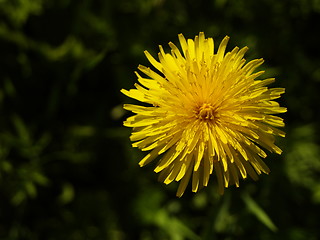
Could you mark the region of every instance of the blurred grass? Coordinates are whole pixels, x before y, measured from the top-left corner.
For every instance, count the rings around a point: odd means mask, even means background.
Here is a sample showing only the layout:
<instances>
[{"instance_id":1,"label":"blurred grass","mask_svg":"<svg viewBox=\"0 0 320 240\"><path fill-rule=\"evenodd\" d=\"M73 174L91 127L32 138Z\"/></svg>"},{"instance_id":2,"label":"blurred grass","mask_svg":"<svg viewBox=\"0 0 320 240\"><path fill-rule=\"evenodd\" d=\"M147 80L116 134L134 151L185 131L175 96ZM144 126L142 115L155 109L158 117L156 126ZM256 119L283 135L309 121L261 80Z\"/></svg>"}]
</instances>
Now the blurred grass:
<instances>
[{"instance_id":1,"label":"blurred grass","mask_svg":"<svg viewBox=\"0 0 320 240\"><path fill-rule=\"evenodd\" d=\"M77 240L88 239L175 239L276 239L311 240L320 238L318 211L320 201L319 126L320 40L316 25L320 18L320 0L283 0L241 1L219 0L214 1L122 0L114 1L102 0L90 1L56 0L1 0L0 5L0 234L0 239L12 240L63 239ZM122 127L122 122L127 115L120 106L130 100L121 95L119 89L132 87L135 80L134 72L139 64L148 65L142 50L156 53L158 44L166 46L169 41L178 42L177 34L182 33L191 39L202 30L218 42L226 35L231 36L229 48L249 46L248 59L264 57L267 70L266 76L276 76L276 86L286 87L286 93L280 102L289 109L285 115L287 138L278 140L284 152L282 156L269 155L266 161L272 170L270 176L262 176L258 182L247 180L241 182L240 188L230 187L223 196L217 195L214 176L207 188L195 195L189 191L180 199L175 197L175 185L166 186L157 182L151 166L140 169L137 164L144 154L130 147L129 137L130 130Z\"/></svg>"}]
</instances>

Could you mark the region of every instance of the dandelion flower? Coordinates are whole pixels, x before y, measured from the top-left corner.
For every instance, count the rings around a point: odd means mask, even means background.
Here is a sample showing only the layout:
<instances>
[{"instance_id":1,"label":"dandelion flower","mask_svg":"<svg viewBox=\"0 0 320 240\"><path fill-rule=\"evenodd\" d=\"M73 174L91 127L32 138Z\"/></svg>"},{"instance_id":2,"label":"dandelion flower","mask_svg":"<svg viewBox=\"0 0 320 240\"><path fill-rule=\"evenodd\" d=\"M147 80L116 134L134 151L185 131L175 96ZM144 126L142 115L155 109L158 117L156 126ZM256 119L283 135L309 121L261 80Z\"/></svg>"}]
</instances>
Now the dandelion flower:
<instances>
[{"instance_id":1,"label":"dandelion flower","mask_svg":"<svg viewBox=\"0 0 320 240\"><path fill-rule=\"evenodd\" d=\"M243 57L248 48L240 48L236 47L230 52L225 53L229 37L225 37L220 44L215 54L214 47L214 42L212 38L206 38L202 32L193 39L185 39L183 35L178 34L182 52L170 41L171 53L166 53L161 45L157 60L145 51L146 57L156 70L141 65L137 68L145 75L136 72L139 84L135 83L135 89L126 90L122 89L122 93L143 103L143 105L124 104L124 108L136 114L125 120L124 125L133 128L132 134L130 138L133 146L149 153L138 163L143 166L160 157L154 172L159 173L159 180L167 184L173 181L180 182L177 192L177 196L182 196L189 182L192 181L192 191L195 192L207 185L211 174L216 175L219 193L223 194L225 188L231 185L239 186L239 179L250 177L256 180L261 173L268 174L270 170L266 164L261 160L267 156L264 149L281 155L281 149L274 144L276 136L284 137L285 133L275 127L283 127L284 123L282 118L272 115L286 112L286 108L282 107L275 101L284 92L284 88L269 88L265 86L275 81L274 77L261 80L256 79L265 72L254 70L263 63L263 59L257 59L247 62Z\"/></svg>"}]
</instances>

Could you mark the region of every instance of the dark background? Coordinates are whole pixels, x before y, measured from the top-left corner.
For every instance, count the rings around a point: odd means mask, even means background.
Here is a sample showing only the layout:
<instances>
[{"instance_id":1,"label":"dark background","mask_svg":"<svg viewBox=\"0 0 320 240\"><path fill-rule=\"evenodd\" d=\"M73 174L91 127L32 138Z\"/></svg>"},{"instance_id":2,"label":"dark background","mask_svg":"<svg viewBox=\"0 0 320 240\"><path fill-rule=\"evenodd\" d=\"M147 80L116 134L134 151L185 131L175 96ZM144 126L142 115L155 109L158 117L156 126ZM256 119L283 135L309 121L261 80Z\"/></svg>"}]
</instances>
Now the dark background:
<instances>
[{"instance_id":1,"label":"dark background","mask_svg":"<svg viewBox=\"0 0 320 240\"><path fill-rule=\"evenodd\" d=\"M35 240L54 239L82 240L87 239L113 239L117 240L136 239L148 240L167 239L276 239L311 240L320 238L320 168L319 127L320 37L319 33L320 1L316 0L218 0L214 1L186 0L1 0L0 5L0 239L18 240L25 239ZM140 169L138 163L144 154L132 148L129 140L130 130L122 126L122 121L131 114L122 111L122 103L134 102L120 93L120 88L131 89L136 79L134 72L139 63L150 66L142 52L147 49L155 56L161 43L168 51L168 41L178 44L177 34L183 33L187 39L193 37L203 30L207 37L213 37L217 45L226 34L231 37L228 48L248 46L247 60L263 57L266 61L261 69L268 69L264 77L274 76L277 80L273 86L286 87L286 93L280 100L281 105L288 107L285 117L287 137L276 141L284 151L281 156L270 154L265 161L271 169L270 176L262 175L258 182L248 179L241 182L240 188L230 187L222 197L217 194L215 177L211 177L210 186L194 195L189 187L181 199L175 197L177 184L166 185L157 182L157 174L153 173L154 164Z\"/></svg>"}]
</instances>

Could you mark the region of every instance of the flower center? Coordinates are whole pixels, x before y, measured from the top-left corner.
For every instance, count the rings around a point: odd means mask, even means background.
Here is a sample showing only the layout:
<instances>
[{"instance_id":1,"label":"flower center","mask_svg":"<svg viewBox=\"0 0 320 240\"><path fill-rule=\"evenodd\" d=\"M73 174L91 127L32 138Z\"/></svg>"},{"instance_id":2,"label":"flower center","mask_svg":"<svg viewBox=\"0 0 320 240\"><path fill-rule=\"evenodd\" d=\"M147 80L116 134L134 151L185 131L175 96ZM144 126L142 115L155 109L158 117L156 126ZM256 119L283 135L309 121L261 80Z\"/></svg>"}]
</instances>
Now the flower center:
<instances>
[{"instance_id":1,"label":"flower center","mask_svg":"<svg viewBox=\"0 0 320 240\"><path fill-rule=\"evenodd\" d=\"M215 117L215 110L212 105L207 103L203 103L195 112L196 113L196 117L202 120L213 120Z\"/></svg>"}]
</instances>

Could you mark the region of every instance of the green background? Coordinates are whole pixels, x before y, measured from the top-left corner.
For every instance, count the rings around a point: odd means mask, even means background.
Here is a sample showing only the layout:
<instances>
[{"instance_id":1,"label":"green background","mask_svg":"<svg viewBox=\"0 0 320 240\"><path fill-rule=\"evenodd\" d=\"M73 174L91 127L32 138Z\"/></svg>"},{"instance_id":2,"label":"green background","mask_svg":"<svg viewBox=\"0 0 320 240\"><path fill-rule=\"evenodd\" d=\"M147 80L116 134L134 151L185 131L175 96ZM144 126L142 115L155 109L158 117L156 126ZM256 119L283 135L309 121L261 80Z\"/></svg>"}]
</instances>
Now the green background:
<instances>
[{"instance_id":1,"label":"green background","mask_svg":"<svg viewBox=\"0 0 320 240\"><path fill-rule=\"evenodd\" d=\"M236 0L219 0L215 1L193 0L0 0L0 239L18 240L22 239L39 240L66 239L70 240L99 239L125 240L130 239L154 240L161 239L276 239L311 240L320 238L320 169L319 126L320 38L319 34L320 0ZM137 165L144 153L132 148L129 140L130 130L122 126L123 120L130 115L122 110L122 103L134 102L120 93L120 88L131 89L136 79L134 72L139 64L149 65L142 51L147 50L156 55L160 43L168 50L168 41L178 44L177 34L183 33L187 39L193 37L203 30L207 37L213 37L217 45L226 34L231 37L228 48L248 46L247 60L264 57L265 63L261 69L268 69L264 77L274 76L277 80L273 86L286 87L286 93L280 100L281 105L288 108L285 117L287 137L276 141L284 151L280 157L270 153L265 161L271 169L270 176L262 175L257 183L249 179L241 181L240 188L230 187L222 197L217 194L215 177L212 177L208 187L194 195L189 187L181 199L175 197L177 184L166 185L157 182L157 174L153 173L154 164L141 168Z\"/></svg>"}]
</instances>

